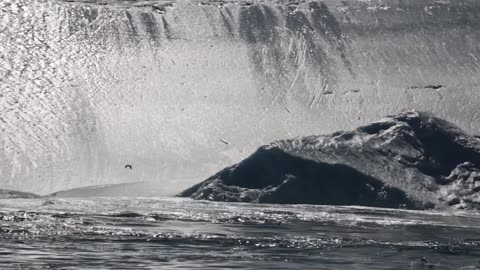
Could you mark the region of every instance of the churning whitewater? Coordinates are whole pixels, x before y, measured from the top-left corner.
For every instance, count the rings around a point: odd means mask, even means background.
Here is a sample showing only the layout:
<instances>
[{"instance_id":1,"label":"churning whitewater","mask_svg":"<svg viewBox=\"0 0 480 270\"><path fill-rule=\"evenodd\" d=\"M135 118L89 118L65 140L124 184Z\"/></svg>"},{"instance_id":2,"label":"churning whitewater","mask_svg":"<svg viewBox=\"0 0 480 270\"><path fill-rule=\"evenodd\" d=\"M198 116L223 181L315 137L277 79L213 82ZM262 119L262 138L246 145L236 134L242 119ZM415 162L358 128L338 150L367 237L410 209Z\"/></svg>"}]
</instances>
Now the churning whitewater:
<instances>
[{"instance_id":1,"label":"churning whitewater","mask_svg":"<svg viewBox=\"0 0 480 270\"><path fill-rule=\"evenodd\" d=\"M181 198L158 199L136 198L99 198L95 199L0 199L0 268L27 269L363 269L480 269L480 242L478 238L480 219L479 213L458 211L452 212L418 211L355 207L296 205L278 205L197 201Z\"/></svg>"},{"instance_id":2,"label":"churning whitewater","mask_svg":"<svg viewBox=\"0 0 480 270\"><path fill-rule=\"evenodd\" d=\"M436 208L440 209L452 206L465 209L478 209L480 205L480 140L466 134L457 127L428 113L408 111L356 129L352 131L340 131L326 136L311 136L279 141L259 148L256 152L239 164L226 168L203 182L184 191L180 195L198 199L271 203L293 203L339 205L356 205L382 207L415 209Z\"/></svg>"}]
</instances>

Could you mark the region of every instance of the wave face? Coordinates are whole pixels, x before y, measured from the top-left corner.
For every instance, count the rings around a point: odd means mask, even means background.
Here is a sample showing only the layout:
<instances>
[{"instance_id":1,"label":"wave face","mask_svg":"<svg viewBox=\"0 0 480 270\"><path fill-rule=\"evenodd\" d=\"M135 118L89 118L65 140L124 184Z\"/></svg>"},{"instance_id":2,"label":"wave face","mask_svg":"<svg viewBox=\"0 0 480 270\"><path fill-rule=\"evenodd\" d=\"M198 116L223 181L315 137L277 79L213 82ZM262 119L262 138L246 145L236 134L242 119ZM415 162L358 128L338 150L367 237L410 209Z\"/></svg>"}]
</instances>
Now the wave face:
<instances>
[{"instance_id":1,"label":"wave face","mask_svg":"<svg viewBox=\"0 0 480 270\"><path fill-rule=\"evenodd\" d=\"M30 198L37 198L40 196L31 193L21 192L9 190L6 190L0 189L0 199L14 199L21 198L25 199Z\"/></svg>"},{"instance_id":2,"label":"wave face","mask_svg":"<svg viewBox=\"0 0 480 270\"><path fill-rule=\"evenodd\" d=\"M480 2L467 0L449 1L417 0L393 1L310 1L301 3L290 1L94 1L3 0L0 4L0 87L0 179L2 188L26 191L42 194L80 186L201 177L243 158L259 145L282 138L308 134L320 134L353 127L382 115L397 113L409 107L433 112L470 132L477 132L480 128L479 114ZM124 169L125 164L133 164L133 170Z\"/></svg>"},{"instance_id":3,"label":"wave face","mask_svg":"<svg viewBox=\"0 0 480 270\"><path fill-rule=\"evenodd\" d=\"M225 169L206 180L184 191L180 196L219 201L238 201L263 203L353 205L417 209L454 207L465 209L477 209L480 204L480 141L463 133L460 129L445 121L426 113L410 111L346 132L337 132L330 135L302 137L289 140L282 140L262 147L241 163Z\"/></svg>"}]
</instances>

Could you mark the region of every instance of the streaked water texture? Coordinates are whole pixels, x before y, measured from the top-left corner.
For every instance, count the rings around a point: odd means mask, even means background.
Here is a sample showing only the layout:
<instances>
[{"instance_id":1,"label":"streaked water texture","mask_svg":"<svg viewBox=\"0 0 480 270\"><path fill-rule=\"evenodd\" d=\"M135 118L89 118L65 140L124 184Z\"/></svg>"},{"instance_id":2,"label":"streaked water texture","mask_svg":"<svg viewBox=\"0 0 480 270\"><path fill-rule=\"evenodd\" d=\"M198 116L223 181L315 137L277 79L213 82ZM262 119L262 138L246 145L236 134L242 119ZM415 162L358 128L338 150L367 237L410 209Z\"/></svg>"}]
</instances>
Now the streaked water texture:
<instances>
[{"instance_id":1,"label":"streaked water texture","mask_svg":"<svg viewBox=\"0 0 480 270\"><path fill-rule=\"evenodd\" d=\"M372 208L295 205L268 205L211 202L177 198L98 198L92 199L0 199L0 268L15 266L21 269L186 269L404 269L480 269L480 216L478 212L448 212L393 210Z\"/></svg>"},{"instance_id":2,"label":"streaked water texture","mask_svg":"<svg viewBox=\"0 0 480 270\"><path fill-rule=\"evenodd\" d=\"M476 0L398 0L252 1L138 1L86 0L82 1L2 0L0 6L0 188L45 194L71 188L93 185L148 181L160 183L168 179L178 179L177 190L204 179L227 165L237 163L261 145L280 139L321 134L354 127L411 108L432 112L471 133L479 133L480 2ZM126 164L133 164L133 170L124 170Z\"/></svg>"}]
</instances>

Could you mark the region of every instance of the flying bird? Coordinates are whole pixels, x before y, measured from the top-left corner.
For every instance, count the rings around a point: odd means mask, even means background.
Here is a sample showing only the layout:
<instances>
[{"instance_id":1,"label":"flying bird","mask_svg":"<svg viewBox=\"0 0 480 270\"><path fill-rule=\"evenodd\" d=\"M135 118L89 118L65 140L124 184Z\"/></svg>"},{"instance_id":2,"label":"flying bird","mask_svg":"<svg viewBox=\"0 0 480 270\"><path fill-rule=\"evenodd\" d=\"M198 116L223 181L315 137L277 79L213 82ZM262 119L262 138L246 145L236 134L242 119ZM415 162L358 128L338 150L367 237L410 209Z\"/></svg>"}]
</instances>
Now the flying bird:
<instances>
[{"instance_id":1,"label":"flying bird","mask_svg":"<svg viewBox=\"0 0 480 270\"><path fill-rule=\"evenodd\" d=\"M220 141L227 145L228 145L230 144L231 143L223 139L219 138Z\"/></svg>"},{"instance_id":2,"label":"flying bird","mask_svg":"<svg viewBox=\"0 0 480 270\"><path fill-rule=\"evenodd\" d=\"M127 165L129 164L125 165L124 169L125 168L129 168L128 169L132 170L132 165Z\"/></svg>"}]
</instances>

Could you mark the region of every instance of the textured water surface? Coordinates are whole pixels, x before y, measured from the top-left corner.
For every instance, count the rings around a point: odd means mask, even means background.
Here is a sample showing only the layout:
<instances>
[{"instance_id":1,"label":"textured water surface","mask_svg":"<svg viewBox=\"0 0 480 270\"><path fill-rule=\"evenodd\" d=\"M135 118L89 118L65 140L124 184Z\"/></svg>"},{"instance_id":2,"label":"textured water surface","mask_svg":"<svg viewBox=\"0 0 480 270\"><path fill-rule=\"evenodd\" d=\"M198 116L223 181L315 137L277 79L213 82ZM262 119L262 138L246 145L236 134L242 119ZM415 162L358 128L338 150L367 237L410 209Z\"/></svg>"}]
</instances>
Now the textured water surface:
<instances>
[{"instance_id":1,"label":"textured water surface","mask_svg":"<svg viewBox=\"0 0 480 270\"><path fill-rule=\"evenodd\" d=\"M0 199L0 268L51 269L126 269L150 268L155 269L279 269L480 269L480 212L449 212L393 210L372 208L293 205L268 205L210 202L176 198L98 198L92 199Z\"/></svg>"},{"instance_id":2,"label":"textured water surface","mask_svg":"<svg viewBox=\"0 0 480 270\"><path fill-rule=\"evenodd\" d=\"M440 1L436 0L360 0L290 1L286 0L222 1L178 0L174 1L80 0L1 0L0 8L0 150L0 188L45 194L62 190L94 185L149 181L164 184L166 179L182 179L175 184L177 191L193 184L226 166L239 162L260 146L280 139L328 133L339 130L348 130L390 114L395 114L410 108L431 112L459 126L467 132L477 134L480 129L480 2L473 0ZM133 165L133 170L125 170L125 164Z\"/></svg>"}]
</instances>

